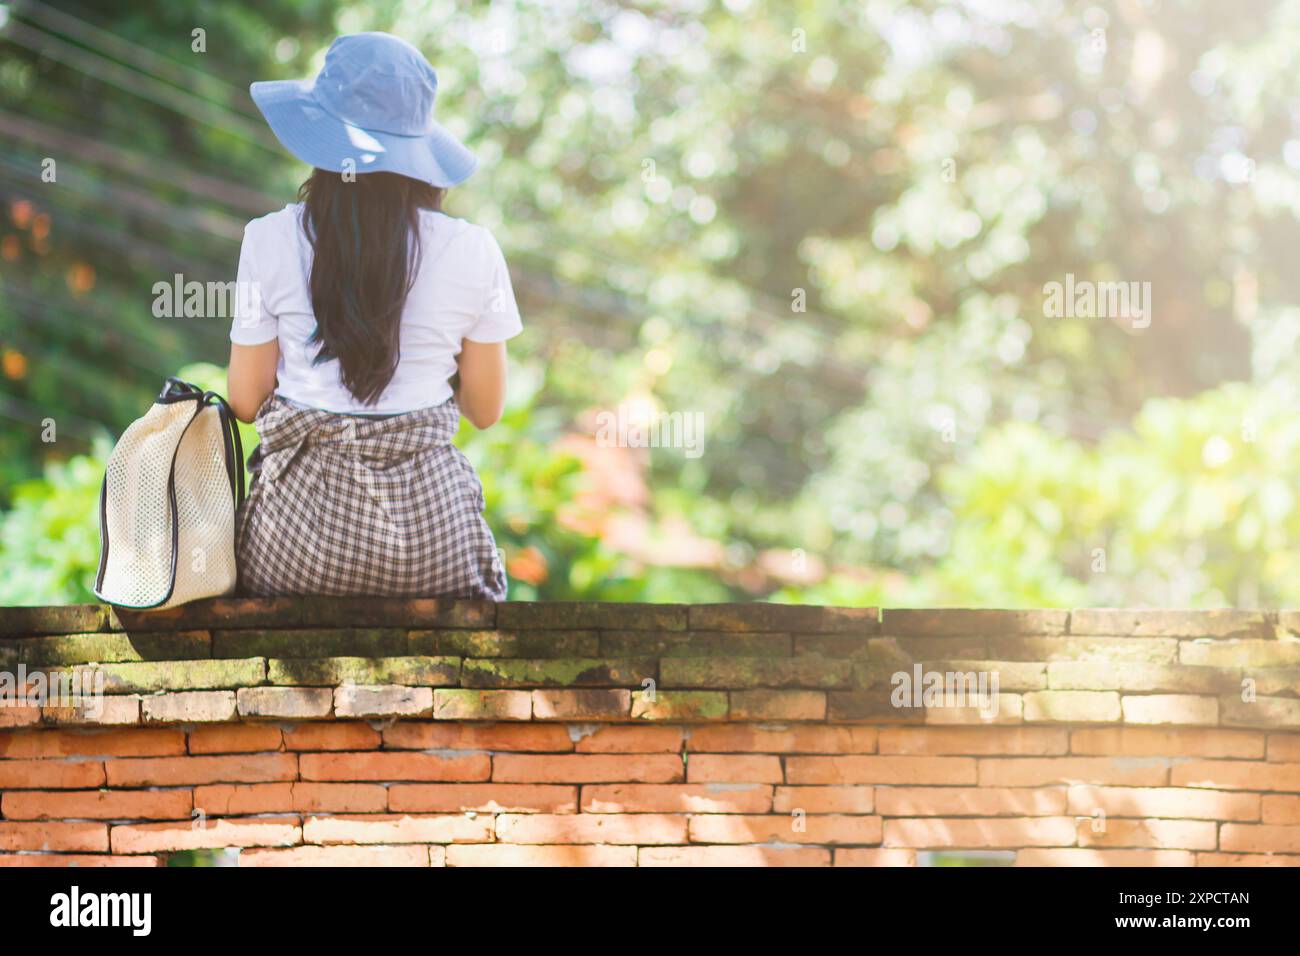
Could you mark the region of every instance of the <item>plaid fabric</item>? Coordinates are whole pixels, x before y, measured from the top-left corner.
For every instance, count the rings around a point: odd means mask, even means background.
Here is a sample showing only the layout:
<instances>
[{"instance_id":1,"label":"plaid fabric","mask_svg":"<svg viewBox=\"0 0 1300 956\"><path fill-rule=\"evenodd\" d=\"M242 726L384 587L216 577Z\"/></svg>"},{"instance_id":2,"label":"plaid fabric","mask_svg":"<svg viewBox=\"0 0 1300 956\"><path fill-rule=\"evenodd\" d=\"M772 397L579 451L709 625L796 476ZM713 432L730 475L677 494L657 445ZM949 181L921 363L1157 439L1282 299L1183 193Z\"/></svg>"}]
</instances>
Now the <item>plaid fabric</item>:
<instances>
[{"instance_id":1,"label":"plaid fabric","mask_svg":"<svg viewBox=\"0 0 1300 956\"><path fill-rule=\"evenodd\" d=\"M274 395L260 410L255 421L262 440L248 462L254 477L250 492L239 513L236 544L241 592L262 595L316 594L321 595L434 596L505 600L506 580L492 534L482 516L484 501L481 483L468 460L450 442L460 420L454 399L435 407L383 418L344 415L308 408Z\"/></svg>"}]
</instances>

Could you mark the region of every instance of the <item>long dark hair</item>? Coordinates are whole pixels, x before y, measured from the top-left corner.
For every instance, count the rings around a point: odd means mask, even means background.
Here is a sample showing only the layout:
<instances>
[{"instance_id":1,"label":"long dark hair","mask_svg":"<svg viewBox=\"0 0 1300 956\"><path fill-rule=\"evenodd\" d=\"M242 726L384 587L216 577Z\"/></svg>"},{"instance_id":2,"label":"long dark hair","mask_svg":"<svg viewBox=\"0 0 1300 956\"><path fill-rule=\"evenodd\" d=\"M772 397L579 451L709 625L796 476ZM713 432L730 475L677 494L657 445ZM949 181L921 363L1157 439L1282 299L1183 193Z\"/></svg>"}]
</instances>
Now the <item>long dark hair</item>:
<instances>
[{"instance_id":1,"label":"long dark hair","mask_svg":"<svg viewBox=\"0 0 1300 956\"><path fill-rule=\"evenodd\" d=\"M317 326L309 341L321 345L313 364L339 359L343 383L358 401L373 406L390 382L399 363L400 317L416 274L420 252L419 210L440 210L445 190L401 175L381 172L358 174L349 177L317 168L299 189L298 198L304 205L303 227L314 251L309 287Z\"/></svg>"}]
</instances>

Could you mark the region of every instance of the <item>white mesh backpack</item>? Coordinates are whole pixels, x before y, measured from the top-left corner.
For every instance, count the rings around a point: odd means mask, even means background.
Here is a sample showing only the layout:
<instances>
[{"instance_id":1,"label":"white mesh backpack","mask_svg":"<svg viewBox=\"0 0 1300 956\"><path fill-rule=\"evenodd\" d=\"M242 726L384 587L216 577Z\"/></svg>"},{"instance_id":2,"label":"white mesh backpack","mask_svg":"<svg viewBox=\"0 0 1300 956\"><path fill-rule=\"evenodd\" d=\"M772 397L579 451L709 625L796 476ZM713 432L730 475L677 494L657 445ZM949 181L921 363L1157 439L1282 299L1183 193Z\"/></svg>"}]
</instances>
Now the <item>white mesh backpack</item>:
<instances>
[{"instance_id":1,"label":"white mesh backpack","mask_svg":"<svg viewBox=\"0 0 1300 956\"><path fill-rule=\"evenodd\" d=\"M237 584L234 547L235 513L244 496L244 461L237 421L223 397L170 377L148 413L127 427L109 457L101 493L100 527L101 552L94 592L101 600L126 609L158 609L172 607L198 599L231 593Z\"/></svg>"}]
</instances>

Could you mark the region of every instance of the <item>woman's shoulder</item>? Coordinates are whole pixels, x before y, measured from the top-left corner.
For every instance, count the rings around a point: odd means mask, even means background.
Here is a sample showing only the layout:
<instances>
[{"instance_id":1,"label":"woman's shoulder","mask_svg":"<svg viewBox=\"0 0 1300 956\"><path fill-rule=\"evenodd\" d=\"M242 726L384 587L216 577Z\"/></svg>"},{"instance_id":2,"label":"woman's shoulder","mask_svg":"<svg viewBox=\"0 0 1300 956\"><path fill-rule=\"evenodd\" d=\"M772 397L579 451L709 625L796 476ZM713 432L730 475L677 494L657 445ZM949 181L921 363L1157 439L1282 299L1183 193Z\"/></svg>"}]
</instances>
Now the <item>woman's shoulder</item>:
<instances>
[{"instance_id":1,"label":"woman's shoulder","mask_svg":"<svg viewBox=\"0 0 1300 956\"><path fill-rule=\"evenodd\" d=\"M303 207L301 203L290 203L280 209L251 220L245 227L245 234L259 237L268 236L283 239L300 228L302 211Z\"/></svg>"},{"instance_id":2,"label":"woman's shoulder","mask_svg":"<svg viewBox=\"0 0 1300 956\"><path fill-rule=\"evenodd\" d=\"M498 253L499 246L495 237L489 228L462 218L454 217L440 211L423 210L423 219L427 227L431 228L435 236L441 233L449 250L453 249L461 255L476 258L491 258Z\"/></svg>"}]
</instances>

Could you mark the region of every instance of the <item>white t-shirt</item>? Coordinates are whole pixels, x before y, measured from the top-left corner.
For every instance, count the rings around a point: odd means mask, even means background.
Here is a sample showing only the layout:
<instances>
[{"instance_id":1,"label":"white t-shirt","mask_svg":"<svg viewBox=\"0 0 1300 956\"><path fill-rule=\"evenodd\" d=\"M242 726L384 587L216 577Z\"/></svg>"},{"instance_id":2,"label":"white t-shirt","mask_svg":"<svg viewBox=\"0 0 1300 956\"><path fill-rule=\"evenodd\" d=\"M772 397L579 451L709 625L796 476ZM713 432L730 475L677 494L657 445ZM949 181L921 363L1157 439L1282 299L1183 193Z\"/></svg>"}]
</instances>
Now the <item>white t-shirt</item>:
<instances>
[{"instance_id":1,"label":"white t-shirt","mask_svg":"<svg viewBox=\"0 0 1300 956\"><path fill-rule=\"evenodd\" d=\"M301 404L331 412L394 414L439 405L453 395L448 380L456 371L462 339L483 343L504 342L523 329L504 256L489 229L434 211L421 211L421 254L416 275L401 317L399 362L393 378L374 406L358 402L342 382L337 358L316 366L311 362L320 346L308 343L316 327L310 292L311 246L302 228L303 205L292 204L247 224L238 267L238 290L230 339L238 345L258 345L278 338L280 349L276 393Z\"/></svg>"}]
</instances>

